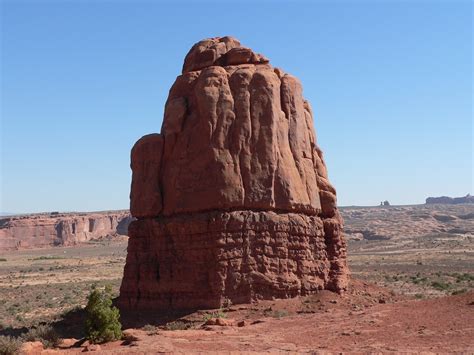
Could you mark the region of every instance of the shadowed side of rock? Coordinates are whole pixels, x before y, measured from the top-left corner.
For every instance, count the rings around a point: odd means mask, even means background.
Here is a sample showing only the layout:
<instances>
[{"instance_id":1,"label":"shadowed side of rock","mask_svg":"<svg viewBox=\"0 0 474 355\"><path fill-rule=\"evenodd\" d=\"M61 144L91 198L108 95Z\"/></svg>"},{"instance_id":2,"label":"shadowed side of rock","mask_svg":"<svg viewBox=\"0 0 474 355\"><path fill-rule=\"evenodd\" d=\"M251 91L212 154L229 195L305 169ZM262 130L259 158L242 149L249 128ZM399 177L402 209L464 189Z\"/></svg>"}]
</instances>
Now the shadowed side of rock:
<instances>
[{"instance_id":1,"label":"shadowed side of rock","mask_svg":"<svg viewBox=\"0 0 474 355\"><path fill-rule=\"evenodd\" d=\"M237 304L259 298L286 297L309 294L320 289L344 290L347 283L346 249L342 229L342 219L337 209L335 190L329 182L321 150L317 147L311 107L303 97L300 80L270 65L268 59L242 46L233 38L223 37L201 41L193 47L186 57L182 75L177 78L169 93L161 133L145 136L137 142L132 150L132 170L131 213L138 218L129 228L129 248L120 297L121 306L131 309L145 309L219 307L226 298Z\"/></svg>"},{"instance_id":2,"label":"shadowed side of rock","mask_svg":"<svg viewBox=\"0 0 474 355\"><path fill-rule=\"evenodd\" d=\"M134 295L140 289L140 298L132 297L127 298L129 308L186 308L190 307L219 308L227 298L234 303L245 303L257 298L284 298L309 294L324 287L329 279L329 261L325 254L325 243L323 225L317 217L294 214L281 214L269 212L235 211L231 212L206 212L187 216L167 217L133 222L129 230L134 237L130 239L132 252L128 258L125 278L133 280L122 287L122 294Z\"/></svg>"}]
</instances>

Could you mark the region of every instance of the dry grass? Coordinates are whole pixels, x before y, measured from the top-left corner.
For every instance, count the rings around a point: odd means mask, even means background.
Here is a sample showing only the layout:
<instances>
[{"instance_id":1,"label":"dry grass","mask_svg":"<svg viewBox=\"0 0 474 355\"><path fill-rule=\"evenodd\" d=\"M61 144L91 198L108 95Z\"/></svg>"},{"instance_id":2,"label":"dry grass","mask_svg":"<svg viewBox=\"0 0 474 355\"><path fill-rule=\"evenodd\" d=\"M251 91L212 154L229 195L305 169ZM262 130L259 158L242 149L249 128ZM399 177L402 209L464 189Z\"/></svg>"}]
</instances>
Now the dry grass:
<instances>
[{"instance_id":1,"label":"dry grass","mask_svg":"<svg viewBox=\"0 0 474 355\"><path fill-rule=\"evenodd\" d=\"M9 253L8 261L0 263L0 299L6 301L0 303L0 327L7 328L31 327L42 322L49 322L59 319L61 315L77 307L84 307L92 285L103 286L107 284L111 285L114 295L118 294L126 253L126 243L122 242L116 243L111 242L104 245L96 244L90 244L69 248L56 248L36 250L27 250Z\"/></svg>"}]
</instances>

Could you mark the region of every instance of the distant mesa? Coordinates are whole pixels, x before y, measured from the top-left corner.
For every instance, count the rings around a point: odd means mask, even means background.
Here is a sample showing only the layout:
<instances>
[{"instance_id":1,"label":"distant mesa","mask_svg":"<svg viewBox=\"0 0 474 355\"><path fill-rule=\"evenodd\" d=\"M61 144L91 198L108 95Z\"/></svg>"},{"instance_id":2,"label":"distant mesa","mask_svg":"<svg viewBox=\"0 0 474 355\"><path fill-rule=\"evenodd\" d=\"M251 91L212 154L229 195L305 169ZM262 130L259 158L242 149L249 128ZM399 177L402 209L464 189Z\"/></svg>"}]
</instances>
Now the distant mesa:
<instances>
[{"instance_id":1,"label":"distant mesa","mask_svg":"<svg viewBox=\"0 0 474 355\"><path fill-rule=\"evenodd\" d=\"M469 194L465 195L467 196L461 197L456 197L454 198L445 196L437 197L428 197L426 200L426 204L470 204L474 203L474 197Z\"/></svg>"},{"instance_id":2,"label":"distant mesa","mask_svg":"<svg viewBox=\"0 0 474 355\"><path fill-rule=\"evenodd\" d=\"M96 239L115 237L119 235L127 235L128 225L133 219L128 211L120 211L81 213L62 213L55 211L48 213L43 213L9 216L0 218L0 251L30 248L42 248L54 246L70 246Z\"/></svg>"},{"instance_id":3,"label":"distant mesa","mask_svg":"<svg viewBox=\"0 0 474 355\"><path fill-rule=\"evenodd\" d=\"M221 307L225 302L244 303L259 299L285 298L312 294L324 288L340 292L347 288L346 245L342 230L343 222L336 204L336 191L329 181L322 153L317 144L310 104L303 97L301 84L298 79L270 65L267 58L241 45L237 39L230 37L218 37L200 41L191 48L184 61L182 75L178 76L169 93L160 134L146 135L136 142L131 152L132 183L131 190L131 214L138 219L130 224L127 260L118 303L125 309L152 309L159 310Z\"/></svg>"},{"instance_id":4,"label":"distant mesa","mask_svg":"<svg viewBox=\"0 0 474 355\"><path fill-rule=\"evenodd\" d=\"M15 213L7 212L0 212L0 217L10 216L15 215Z\"/></svg>"}]
</instances>

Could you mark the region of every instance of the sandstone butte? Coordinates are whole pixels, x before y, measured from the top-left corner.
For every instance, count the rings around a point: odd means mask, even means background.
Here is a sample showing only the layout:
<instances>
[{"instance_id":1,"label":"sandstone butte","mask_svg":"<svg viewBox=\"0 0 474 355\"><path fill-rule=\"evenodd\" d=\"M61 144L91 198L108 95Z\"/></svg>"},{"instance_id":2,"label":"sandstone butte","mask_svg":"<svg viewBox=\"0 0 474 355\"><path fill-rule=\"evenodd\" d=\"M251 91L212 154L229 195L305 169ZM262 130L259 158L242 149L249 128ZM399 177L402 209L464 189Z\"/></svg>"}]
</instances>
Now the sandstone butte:
<instances>
[{"instance_id":1,"label":"sandstone butte","mask_svg":"<svg viewBox=\"0 0 474 355\"><path fill-rule=\"evenodd\" d=\"M130 224L128 251L118 304L125 310L152 310L218 308L227 302L246 303L259 299L285 298L312 294L324 288L342 293L347 287L349 273L346 262L346 245L342 230L343 222L336 204L336 192L329 181L322 153L317 144L310 104L302 97L302 85L298 79L270 65L268 59L241 45L239 41L229 36L203 40L194 45L186 56L181 74L172 86L166 103L161 133L147 135L138 140L131 151L132 182L131 187L131 214L137 219Z\"/></svg>"}]
</instances>

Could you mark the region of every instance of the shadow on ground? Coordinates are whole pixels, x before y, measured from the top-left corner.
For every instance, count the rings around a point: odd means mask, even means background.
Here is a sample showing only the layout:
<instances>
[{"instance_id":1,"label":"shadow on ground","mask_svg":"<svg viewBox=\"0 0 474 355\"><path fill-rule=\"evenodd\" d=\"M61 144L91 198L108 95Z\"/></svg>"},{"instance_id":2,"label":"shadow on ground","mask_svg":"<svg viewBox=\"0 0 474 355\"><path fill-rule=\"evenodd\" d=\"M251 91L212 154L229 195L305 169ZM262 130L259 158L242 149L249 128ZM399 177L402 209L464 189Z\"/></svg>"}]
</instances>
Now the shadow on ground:
<instances>
[{"instance_id":1,"label":"shadow on ground","mask_svg":"<svg viewBox=\"0 0 474 355\"><path fill-rule=\"evenodd\" d=\"M157 312L144 312L120 310L121 314L120 318L123 330L131 328L141 328L146 325L163 326L195 312L195 310L183 311ZM68 338L83 339L85 336L84 327L86 316L85 308L77 308L67 312L62 315L61 319L49 323L61 338ZM23 326L16 328L11 327L0 329L0 335L16 337L19 337L28 332L29 328ZM40 324L46 324L45 321ZM115 299L114 304L117 303Z\"/></svg>"},{"instance_id":2,"label":"shadow on ground","mask_svg":"<svg viewBox=\"0 0 474 355\"><path fill-rule=\"evenodd\" d=\"M70 311L64 314L60 320L54 321L50 323L45 322L41 322L38 324L50 324L56 332L61 338L73 338L80 339L85 336L84 331L85 314L85 310L79 308ZM15 327L8 327L0 330L0 335L16 337L20 337L29 331L29 328L22 326L24 327L13 328Z\"/></svg>"},{"instance_id":3,"label":"shadow on ground","mask_svg":"<svg viewBox=\"0 0 474 355\"><path fill-rule=\"evenodd\" d=\"M148 312L126 311L121 310L121 317L122 329L135 328L141 328L146 325L161 326L165 326L166 324L174 322L194 313L194 310L185 311L177 312L179 311L167 312Z\"/></svg>"}]
</instances>

